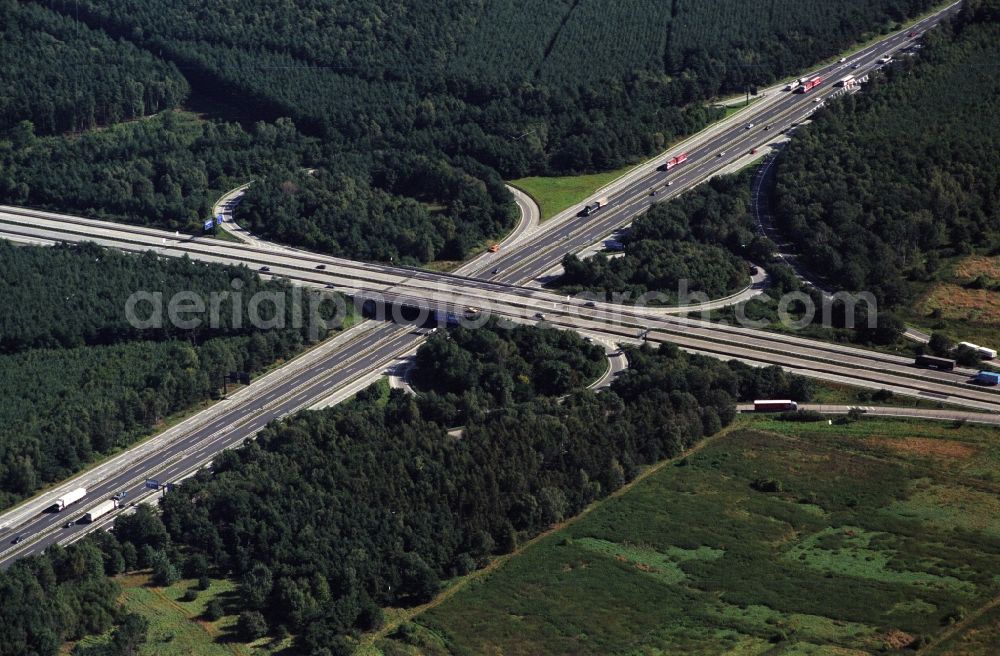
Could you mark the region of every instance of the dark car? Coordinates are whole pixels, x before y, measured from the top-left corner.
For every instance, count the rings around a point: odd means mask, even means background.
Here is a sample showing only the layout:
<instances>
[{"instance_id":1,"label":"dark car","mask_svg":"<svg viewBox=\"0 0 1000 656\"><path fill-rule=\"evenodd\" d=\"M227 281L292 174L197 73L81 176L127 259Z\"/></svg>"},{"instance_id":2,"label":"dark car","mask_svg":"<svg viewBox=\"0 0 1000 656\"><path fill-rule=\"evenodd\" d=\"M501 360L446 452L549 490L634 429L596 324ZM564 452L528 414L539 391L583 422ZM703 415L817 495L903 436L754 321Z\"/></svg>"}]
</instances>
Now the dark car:
<instances>
[{"instance_id":1,"label":"dark car","mask_svg":"<svg viewBox=\"0 0 1000 656\"><path fill-rule=\"evenodd\" d=\"M315 267L318 270L324 270L326 269L326 265L324 264L320 264Z\"/></svg>"},{"instance_id":2,"label":"dark car","mask_svg":"<svg viewBox=\"0 0 1000 656\"><path fill-rule=\"evenodd\" d=\"M13 544L17 544L23 541L26 537L26 535L22 534L15 536L11 542Z\"/></svg>"},{"instance_id":3,"label":"dark car","mask_svg":"<svg viewBox=\"0 0 1000 656\"><path fill-rule=\"evenodd\" d=\"M259 271L264 272L268 272L270 271L270 267L268 266L264 266L260 267Z\"/></svg>"},{"instance_id":4,"label":"dark car","mask_svg":"<svg viewBox=\"0 0 1000 656\"><path fill-rule=\"evenodd\" d=\"M494 268L491 273L494 275L499 273L500 269L498 268Z\"/></svg>"},{"instance_id":5,"label":"dark car","mask_svg":"<svg viewBox=\"0 0 1000 656\"><path fill-rule=\"evenodd\" d=\"M585 307L589 308L593 308L596 307L596 303L593 301L589 301L585 303Z\"/></svg>"}]
</instances>

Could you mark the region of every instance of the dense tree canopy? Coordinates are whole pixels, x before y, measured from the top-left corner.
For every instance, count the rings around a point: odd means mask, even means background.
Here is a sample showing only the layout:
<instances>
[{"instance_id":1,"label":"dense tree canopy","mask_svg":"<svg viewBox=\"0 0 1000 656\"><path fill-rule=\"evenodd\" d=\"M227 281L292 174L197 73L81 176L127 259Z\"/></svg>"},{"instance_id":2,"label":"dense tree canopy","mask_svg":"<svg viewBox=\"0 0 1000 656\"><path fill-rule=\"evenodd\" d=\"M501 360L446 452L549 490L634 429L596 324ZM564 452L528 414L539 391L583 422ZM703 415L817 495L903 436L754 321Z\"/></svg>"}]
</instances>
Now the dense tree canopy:
<instances>
[{"instance_id":1,"label":"dense tree canopy","mask_svg":"<svg viewBox=\"0 0 1000 656\"><path fill-rule=\"evenodd\" d=\"M256 233L284 242L339 255L371 260L420 263L436 259L464 259L470 249L510 229L515 219L511 196L495 173L470 160L462 170L444 160L415 155L379 153L368 164L368 179L358 179L359 162L347 167L342 160L330 168L261 177L253 184L240 208L239 219Z\"/></svg>"},{"instance_id":2,"label":"dense tree canopy","mask_svg":"<svg viewBox=\"0 0 1000 656\"><path fill-rule=\"evenodd\" d=\"M57 137L36 138L29 128L0 140L0 198L9 202L198 233L218 197L225 191L249 180L255 180L238 217L257 233L282 241L349 257L422 263L440 257L463 258L469 249L508 230L513 222L513 200L496 173L471 160L459 168L440 158L386 154L344 157L321 147L315 139L305 137L286 119L256 124L248 131L234 123L206 122L186 113L165 112L159 116L68 139Z\"/></svg>"},{"instance_id":3,"label":"dense tree canopy","mask_svg":"<svg viewBox=\"0 0 1000 656\"><path fill-rule=\"evenodd\" d=\"M233 184L257 180L240 218L266 237L352 257L412 262L459 258L511 228L513 205L498 176L608 170L661 150L722 112L702 106L706 98L778 78L927 6L930 0L856 0L823 4L772 0L767 11L738 0L608 3L597 0L498 0L490 3L309 0L290 2L152 3L147 0L48 2L44 8L3 0L11 38L0 41L0 61L15 61L24 103L13 96L5 120L0 110L0 201L83 212L123 220L197 231L214 197ZM205 124L169 118L72 140L39 140L33 135L132 118L174 106L186 96L188 82L196 99L244 121L288 116L321 143L304 139L287 121L246 130L212 121ZM721 252L687 247L666 257L675 264L654 277L709 273L708 288L727 285ZM617 271L617 278L644 277ZM58 75L69 64L75 75Z\"/></svg>"},{"instance_id":4,"label":"dense tree canopy","mask_svg":"<svg viewBox=\"0 0 1000 656\"><path fill-rule=\"evenodd\" d=\"M626 302L632 302L651 291L663 296L658 301L675 303L682 292L701 292L712 298L722 297L744 287L748 282L747 268L740 256L769 254L769 247L754 236L754 219L748 212L749 186L745 175L714 177L710 182L667 202L656 203L620 237L624 254L608 257L601 253L583 261L571 253L563 259L564 274L553 283L568 293L591 291L611 301L617 293Z\"/></svg>"},{"instance_id":5,"label":"dense tree canopy","mask_svg":"<svg viewBox=\"0 0 1000 656\"><path fill-rule=\"evenodd\" d=\"M0 141L0 197L12 204L35 206L134 223L200 232L203 220L211 215L212 205L223 192L272 169L295 170L314 161L319 151L314 141L303 137L287 119L272 124L258 123L248 132L235 123L203 122L186 113L166 112L153 118L115 126L107 130L88 132L76 138L24 136Z\"/></svg>"},{"instance_id":6,"label":"dense tree canopy","mask_svg":"<svg viewBox=\"0 0 1000 656\"><path fill-rule=\"evenodd\" d=\"M10 0L0 0L0 79L4 79L4 88L0 98L0 134L17 126L22 121L29 121L40 135L87 129L143 116L177 106L188 95L188 84L174 66L126 41L113 39L103 31L90 29L81 23L38 6Z\"/></svg>"},{"instance_id":7,"label":"dense tree canopy","mask_svg":"<svg viewBox=\"0 0 1000 656\"><path fill-rule=\"evenodd\" d=\"M599 369L601 353L573 334L492 323L481 329L440 332L418 353L414 377L421 392L414 398L396 389L386 399L376 387L363 391L353 402L319 412L306 412L268 427L254 442L218 456L211 471L190 479L163 500L163 520L144 512L118 522L108 553L155 554L185 547L191 559L204 558L239 580L243 611L260 611L269 625L291 628L305 653L317 653L347 631L371 629L380 622L380 606L420 603L432 597L442 579L473 570L494 554L509 552L519 542L623 485L644 465L676 454L733 420L735 399L768 396L808 399L809 384L776 368L760 369L686 354L669 345L628 351L631 368L608 391L597 395L580 387ZM558 368L581 368L564 382ZM447 432L456 421L465 422L460 434Z\"/></svg>"},{"instance_id":8,"label":"dense tree canopy","mask_svg":"<svg viewBox=\"0 0 1000 656\"><path fill-rule=\"evenodd\" d=\"M848 0L832 4L779 0L748 6L743 0L609 3L598 0L498 0L486 3L445 0L430 2L312 0L290 3L237 0L209 5L192 0L162 4L146 0L82 1L83 20L144 45L182 66L197 87L220 89L268 112L292 116L296 121L347 145L382 145L473 156L508 177L547 171L575 171L610 168L657 148L699 125L705 113L678 109L690 103L779 78L834 53L851 42L929 6L930 0Z\"/></svg>"},{"instance_id":9,"label":"dense tree canopy","mask_svg":"<svg viewBox=\"0 0 1000 656\"><path fill-rule=\"evenodd\" d=\"M994 3L968 3L954 27L945 23L927 33L917 57L905 58L886 69L886 77L875 76L864 92L827 105L828 109L816 115L816 123L799 133L778 165L777 216L780 225L794 238L810 265L843 289L872 291L885 304L899 304L911 295L909 282L934 275L942 257L997 246L1000 230L1000 121L997 117L1000 88L994 71L984 63L1000 60L1000 25Z\"/></svg>"},{"instance_id":10,"label":"dense tree canopy","mask_svg":"<svg viewBox=\"0 0 1000 656\"><path fill-rule=\"evenodd\" d=\"M0 294L8 308L0 317L0 507L7 506L51 482L63 479L102 454L124 447L147 433L169 415L188 408L217 394L225 375L234 371L256 371L298 352L310 338L309 326L295 327L291 321L292 303L286 302L287 319L279 329L257 330L250 320L247 298L259 291L288 294L286 283L262 281L247 269L191 262L185 259L160 259L152 254L126 255L87 245L76 247L14 247L0 240ZM167 320L169 300L176 291L191 291L208 301L210 293L234 292L239 286L242 310L233 317L234 296L222 297L217 328L205 324L194 329L179 329ZM125 320L126 298L138 290L163 294L164 327L137 330ZM144 305L136 314L145 319L153 309Z\"/></svg>"},{"instance_id":11,"label":"dense tree canopy","mask_svg":"<svg viewBox=\"0 0 1000 656\"><path fill-rule=\"evenodd\" d=\"M101 550L89 540L62 548L57 545L48 548L44 554L19 560L5 571L0 572L0 643L0 656L56 656L65 641L104 632L119 618L120 612L117 606L119 591L117 584L106 577Z\"/></svg>"}]
</instances>

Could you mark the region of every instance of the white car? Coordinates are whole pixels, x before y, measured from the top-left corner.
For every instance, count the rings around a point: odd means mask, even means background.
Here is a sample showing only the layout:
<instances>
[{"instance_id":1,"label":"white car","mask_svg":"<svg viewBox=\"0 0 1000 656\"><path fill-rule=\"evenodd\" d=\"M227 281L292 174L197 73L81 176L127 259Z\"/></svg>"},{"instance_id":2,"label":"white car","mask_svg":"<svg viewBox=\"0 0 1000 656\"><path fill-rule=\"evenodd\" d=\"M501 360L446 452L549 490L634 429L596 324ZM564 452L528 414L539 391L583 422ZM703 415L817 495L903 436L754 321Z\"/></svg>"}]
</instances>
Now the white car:
<instances>
[{"instance_id":1,"label":"white car","mask_svg":"<svg viewBox=\"0 0 1000 656\"><path fill-rule=\"evenodd\" d=\"M846 58L841 58L840 60L839 58L839 63L843 63L846 62Z\"/></svg>"},{"instance_id":2,"label":"white car","mask_svg":"<svg viewBox=\"0 0 1000 656\"><path fill-rule=\"evenodd\" d=\"M753 128L754 126L755 125L751 122L746 125L746 129L748 130Z\"/></svg>"}]
</instances>

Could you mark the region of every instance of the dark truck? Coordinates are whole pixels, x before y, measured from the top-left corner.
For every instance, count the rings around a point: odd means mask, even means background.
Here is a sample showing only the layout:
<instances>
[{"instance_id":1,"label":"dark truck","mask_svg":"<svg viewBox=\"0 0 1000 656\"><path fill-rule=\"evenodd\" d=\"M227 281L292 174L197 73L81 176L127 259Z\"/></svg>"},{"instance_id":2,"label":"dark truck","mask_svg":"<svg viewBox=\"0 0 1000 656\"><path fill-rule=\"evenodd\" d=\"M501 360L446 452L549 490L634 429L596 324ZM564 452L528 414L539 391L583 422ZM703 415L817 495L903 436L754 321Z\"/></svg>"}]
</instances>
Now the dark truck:
<instances>
[{"instance_id":1,"label":"dark truck","mask_svg":"<svg viewBox=\"0 0 1000 656\"><path fill-rule=\"evenodd\" d=\"M608 201L607 197L601 197L594 202L587 204L577 215L585 217L590 215L606 205Z\"/></svg>"},{"instance_id":2,"label":"dark truck","mask_svg":"<svg viewBox=\"0 0 1000 656\"><path fill-rule=\"evenodd\" d=\"M934 368L944 371L952 371L955 367L955 361L951 359L926 355L916 355L915 365Z\"/></svg>"}]
</instances>

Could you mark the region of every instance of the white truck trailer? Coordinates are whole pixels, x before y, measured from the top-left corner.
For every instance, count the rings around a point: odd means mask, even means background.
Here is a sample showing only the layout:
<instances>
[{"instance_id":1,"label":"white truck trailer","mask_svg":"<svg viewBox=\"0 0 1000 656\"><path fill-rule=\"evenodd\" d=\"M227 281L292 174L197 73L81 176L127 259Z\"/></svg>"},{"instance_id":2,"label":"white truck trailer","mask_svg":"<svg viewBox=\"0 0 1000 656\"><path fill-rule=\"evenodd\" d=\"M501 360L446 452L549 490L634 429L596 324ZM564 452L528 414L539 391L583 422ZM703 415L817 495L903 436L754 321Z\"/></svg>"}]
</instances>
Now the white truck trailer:
<instances>
[{"instance_id":1,"label":"white truck trailer","mask_svg":"<svg viewBox=\"0 0 1000 656\"><path fill-rule=\"evenodd\" d=\"M56 500L55 507L57 511L62 511L68 506L82 499L86 496L86 488L76 488Z\"/></svg>"},{"instance_id":2,"label":"white truck trailer","mask_svg":"<svg viewBox=\"0 0 1000 656\"><path fill-rule=\"evenodd\" d=\"M93 507L83 515L83 521L86 523L90 523L111 512L118 507L118 502L114 499L108 499Z\"/></svg>"}]
</instances>

